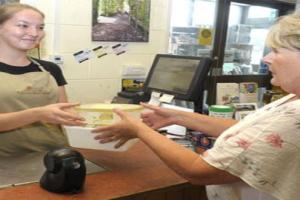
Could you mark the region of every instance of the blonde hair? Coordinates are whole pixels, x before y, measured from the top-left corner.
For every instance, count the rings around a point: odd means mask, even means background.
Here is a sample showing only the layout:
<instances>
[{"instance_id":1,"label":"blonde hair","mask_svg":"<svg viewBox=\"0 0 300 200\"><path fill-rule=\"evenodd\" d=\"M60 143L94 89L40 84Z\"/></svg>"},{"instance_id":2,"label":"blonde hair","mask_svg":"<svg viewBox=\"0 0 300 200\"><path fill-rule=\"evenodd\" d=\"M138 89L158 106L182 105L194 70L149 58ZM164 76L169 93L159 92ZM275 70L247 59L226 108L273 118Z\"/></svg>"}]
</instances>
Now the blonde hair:
<instances>
[{"instance_id":1,"label":"blonde hair","mask_svg":"<svg viewBox=\"0 0 300 200\"><path fill-rule=\"evenodd\" d=\"M271 48L277 49L278 48L285 48L289 49L298 50L300 51L300 11L297 11L293 13L282 17L271 27L266 40L266 45Z\"/></svg>"},{"instance_id":2,"label":"blonde hair","mask_svg":"<svg viewBox=\"0 0 300 200\"><path fill-rule=\"evenodd\" d=\"M32 6L26 4L16 3L7 3L9 4L4 4L0 6L0 25L2 24L11 18L17 13L24 10L31 10L35 11L40 14L43 18L45 17L44 13L39 10L36 8Z\"/></svg>"}]
</instances>

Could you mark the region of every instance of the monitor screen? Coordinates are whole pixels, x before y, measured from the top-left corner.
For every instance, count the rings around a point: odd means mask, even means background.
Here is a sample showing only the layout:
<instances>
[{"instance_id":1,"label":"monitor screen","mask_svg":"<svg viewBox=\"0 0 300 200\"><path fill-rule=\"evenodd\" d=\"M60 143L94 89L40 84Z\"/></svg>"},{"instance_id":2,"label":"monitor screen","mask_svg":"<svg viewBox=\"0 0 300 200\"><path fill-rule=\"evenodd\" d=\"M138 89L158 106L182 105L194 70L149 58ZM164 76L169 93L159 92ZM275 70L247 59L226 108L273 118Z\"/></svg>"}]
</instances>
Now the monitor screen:
<instances>
[{"instance_id":1,"label":"monitor screen","mask_svg":"<svg viewBox=\"0 0 300 200\"><path fill-rule=\"evenodd\" d=\"M145 89L146 93L150 93L153 91L174 95L176 98L184 100L197 100L203 88L203 84L206 77L208 73L211 59L207 58L196 57L188 56L183 56L164 54L157 54L145 82Z\"/></svg>"}]
</instances>

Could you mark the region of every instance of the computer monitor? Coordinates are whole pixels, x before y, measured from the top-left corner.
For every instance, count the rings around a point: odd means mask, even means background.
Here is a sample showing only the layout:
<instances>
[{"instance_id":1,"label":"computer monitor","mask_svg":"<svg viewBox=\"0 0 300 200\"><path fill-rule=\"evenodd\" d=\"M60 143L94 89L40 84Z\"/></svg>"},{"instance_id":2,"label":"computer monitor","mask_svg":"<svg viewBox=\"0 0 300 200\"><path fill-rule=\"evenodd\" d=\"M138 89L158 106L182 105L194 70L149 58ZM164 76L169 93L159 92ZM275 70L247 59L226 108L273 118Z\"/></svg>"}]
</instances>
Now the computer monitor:
<instances>
[{"instance_id":1,"label":"computer monitor","mask_svg":"<svg viewBox=\"0 0 300 200\"><path fill-rule=\"evenodd\" d=\"M184 56L165 54L157 54L154 60L151 68L146 79L144 86L144 91L147 95L154 91L166 94L174 95L175 100L176 99L196 102L202 97L204 88L204 83L209 71L212 61L210 58L204 57Z\"/></svg>"}]
</instances>

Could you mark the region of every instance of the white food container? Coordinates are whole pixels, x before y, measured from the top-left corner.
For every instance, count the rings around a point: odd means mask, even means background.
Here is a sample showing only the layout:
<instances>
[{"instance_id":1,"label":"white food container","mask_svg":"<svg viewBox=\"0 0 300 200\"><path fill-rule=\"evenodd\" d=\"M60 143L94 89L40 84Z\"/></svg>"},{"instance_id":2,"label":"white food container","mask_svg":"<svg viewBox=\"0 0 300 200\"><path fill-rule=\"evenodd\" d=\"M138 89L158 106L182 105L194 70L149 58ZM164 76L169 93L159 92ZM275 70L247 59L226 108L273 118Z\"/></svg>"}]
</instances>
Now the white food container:
<instances>
[{"instance_id":1,"label":"white food container","mask_svg":"<svg viewBox=\"0 0 300 200\"><path fill-rule=\"evenodd\" d=\"M118 141L115 141L107 143L99 143L99 140L95 140L94 137L98 134L92 133L91 134L91 130L94 128L89 127L69 126L63 126L65 132L67 136L69 143L69 145L76 148L93 149L99 150L114 151L125 151L127 150L135 144L139 139L132 139L130 140L122 146L118 148L113 147L117 144Z\"/></svg>"},{"instance_id":2,"label":"white food container","mask_svg":"<svg viewBox=\"0 0 300 200\"><path fill-rule=\"evenodd\" d=\"M115 123L120 118L116 115L118 114L113 113L113 109L118 108L122 109L128 113L132 116L139 118L140 114L143 109L143 107L139 105L131 104L84 104L75 108L79 115L85 118L88 127L94 127L104 125L109 125Z\"/></svg>"}]
</instances>

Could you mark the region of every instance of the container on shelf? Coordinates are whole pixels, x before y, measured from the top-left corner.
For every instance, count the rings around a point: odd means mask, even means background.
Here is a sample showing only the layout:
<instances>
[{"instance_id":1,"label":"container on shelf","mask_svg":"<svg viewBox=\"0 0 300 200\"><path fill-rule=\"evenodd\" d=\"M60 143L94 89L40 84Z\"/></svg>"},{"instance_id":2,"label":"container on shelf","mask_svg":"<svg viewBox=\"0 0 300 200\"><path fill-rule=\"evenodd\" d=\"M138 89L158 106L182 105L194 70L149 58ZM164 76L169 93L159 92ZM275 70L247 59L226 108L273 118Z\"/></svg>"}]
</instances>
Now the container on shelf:
<instances>
[{"instance_id":1,"label":"container on shelf","mask_svg":"<svg viewBox=\"0 0 300 200\"><path fill-rule=\"evenodd\" d=\"M224 105L211 105L209 108L209 116L211 116L223 118L227 118L232 119L233 117L234 112L234 108L232 106Z\"/></svg>"}]
</instances>

